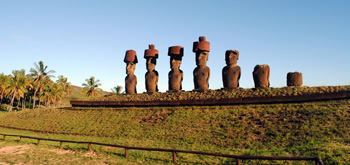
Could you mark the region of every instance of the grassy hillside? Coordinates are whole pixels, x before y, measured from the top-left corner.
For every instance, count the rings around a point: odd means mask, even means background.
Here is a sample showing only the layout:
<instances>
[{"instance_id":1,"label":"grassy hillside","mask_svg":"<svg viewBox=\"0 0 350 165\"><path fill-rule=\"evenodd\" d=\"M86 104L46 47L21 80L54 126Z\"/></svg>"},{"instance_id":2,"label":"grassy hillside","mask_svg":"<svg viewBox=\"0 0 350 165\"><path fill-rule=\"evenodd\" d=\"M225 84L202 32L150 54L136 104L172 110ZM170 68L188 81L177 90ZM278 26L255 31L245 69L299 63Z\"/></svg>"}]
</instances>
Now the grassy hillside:
<instances>
[{"instance_id":1,"label":"grassy hillside","mask_svg":"<svg viewBox=\"0 0 350 165\"><path fill-rule=\"evenodd\" d=\"M13 113L3 113L0 117L0 125L9 126L26 129L85 135L101 142L122 144L133 146L170 148L243 155L286 156L314 156L321 157L325 164L346 164L350 158L350 100L337 101L298 104L258 105L197 107L161 108L143 108L91 110L78 111L59 109L51 109L31 110ZM199 156L184 154L179 154L179 163L229 163L232 159ZM167 162L166 153L143 153L137 153L136 159L153 159L148 161L158 164ZM242 163L258 163L254 161L246 161ZM259 161L259 163L271 163L271 161ZM308 162L297 162L303 164Z\"/></svg>"}]
</instances>

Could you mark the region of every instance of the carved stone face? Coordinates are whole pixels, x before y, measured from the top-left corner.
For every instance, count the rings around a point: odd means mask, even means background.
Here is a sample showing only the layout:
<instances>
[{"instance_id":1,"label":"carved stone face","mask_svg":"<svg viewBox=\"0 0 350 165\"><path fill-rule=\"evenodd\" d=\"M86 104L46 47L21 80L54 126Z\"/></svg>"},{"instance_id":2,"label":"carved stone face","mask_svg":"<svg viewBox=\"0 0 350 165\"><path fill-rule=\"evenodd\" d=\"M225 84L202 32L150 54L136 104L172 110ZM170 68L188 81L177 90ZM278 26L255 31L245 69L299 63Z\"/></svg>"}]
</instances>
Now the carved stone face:
<instances>
[{"instance_id":1,"label":"carved stone face","mask_svg":"<svg viewBox=\"0 0 350 165\"><path fill-rule=\"evenodd\" d=\"M170 59L170 68L173 70L178 70L180 66L182 61L181 62L181 57L173 56L171 56Z\"/></svg>"},{"instance_id":2,"label":"carved stone face","mask_svg":"<svg viewBox=\"0 0 350 165\"><path fill-rule=\"evenodd\" d=\"M239 57L239 55L233 52L230 52L230 54L226 56L225 61L226 59L226 64L229 65L236 65Z\"/></svg>"},{"instance_id":3,"label":"carved stone face","mask_svg":"<svg viewBox=\"0 0 350 165\"><path fill-rule=\"evenodd\" d=\"M206 66L206 64L208 60L209 52L207 51L197 51L196 54L196 65L199 66Z\"/></svg>"},{"instance_id":4,"label":"carved stone face","mask_svg":"<svg viewBox=\"0 0 350 165\"><path fill-rule=\"evenodd\" d=\"M136 68L136 64L132 63L133 62L128 62L126 65L126 73L127 75L131 75L134 74L135 68Z\"/></svg>"},{"instance_id":5,"label":"carved stone face","mask_svg":"<svg viewBox=\"0 0 350 165\"><path fill-rule=\"evenodd\" d=\"M147 58L147 60L146 67L148 71L152 71L155 70L156 63L156 59L152 57L151 57Z\"/></svg>"}]
</instances>

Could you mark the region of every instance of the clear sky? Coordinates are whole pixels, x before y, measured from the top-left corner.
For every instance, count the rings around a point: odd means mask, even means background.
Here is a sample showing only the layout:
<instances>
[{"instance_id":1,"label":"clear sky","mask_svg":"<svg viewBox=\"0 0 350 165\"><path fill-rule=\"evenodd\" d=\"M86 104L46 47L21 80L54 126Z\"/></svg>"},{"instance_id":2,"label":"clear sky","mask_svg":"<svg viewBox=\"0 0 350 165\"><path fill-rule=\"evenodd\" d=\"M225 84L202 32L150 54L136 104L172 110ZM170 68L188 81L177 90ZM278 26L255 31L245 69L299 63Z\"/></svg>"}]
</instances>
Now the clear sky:
<instances>
[{"instance_id":1,"label":"clear sky","mask_svg":"<svg viewBox=\"0 0 350 165\"><path fill-rule=\"evenodd\" d=\"M225 51L231 49L239 50L240 56L238 63L242 71L240 86L244 88L252 88L254 84L252 74L254 66L258 64L267 64L271 67L270 76L271 87L281 87L286 86L286 73L298 71L303 73L304 86L342 85L350 85L350 0L255 0L239 1L229 0L225 1L187 0L168 1L164 0L135 1L101 0L0 0L0 73L10 74L13 69L25 69L28 73L34 64L42 60L48 68L56 71L55 76L63 75L74 85L81 86L85 79L94 76L101 81L103 90L108 91L113 87L119 85L124 86L124 80L126 76L124 58L126 50L131 49L136 50L139 60L135 73L138 78L137 92L145 92L145 85L146 62L143 55L149 44L154 44L160 53L156 68L159 73L159 80L158 85L161 92L165 92L168 87L168 73L170 69L168 47L178 45L184 47L184 57L180 69L184 71L183 90L193 90L193 70L195 66L195 55L192 51L192 45L194 41L198 41L198 36L206 36L211 45L211 49L207 65L211 68L210 89L219 89L223 87L221 72L225 64Z\"/></svg>"}]
</instances>

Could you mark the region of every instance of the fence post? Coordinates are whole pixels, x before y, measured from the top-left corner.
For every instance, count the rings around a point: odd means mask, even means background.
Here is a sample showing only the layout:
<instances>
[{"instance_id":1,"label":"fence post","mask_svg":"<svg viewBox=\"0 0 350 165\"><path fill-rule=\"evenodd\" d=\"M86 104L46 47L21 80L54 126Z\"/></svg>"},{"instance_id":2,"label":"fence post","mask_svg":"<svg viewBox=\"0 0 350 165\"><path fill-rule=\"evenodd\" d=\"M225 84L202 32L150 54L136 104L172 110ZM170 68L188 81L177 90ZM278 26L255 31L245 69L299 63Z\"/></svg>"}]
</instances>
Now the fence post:
<instances>
[{"instance_id":1,"label":"fence post","mask_svg":"<svg viewBox=\"0 0 350 165\"><path fill-rule=\"evenodd\" d=\"M177 160L176 156L176 152L175 151L171 152L173 153L173 161L175 164Z\"/></svg>"},{"instance_id":2,"label":"fence post","mask_svg":"<svg viewBox=\"0 0 350 165\"><path fill-rule=\"evenodd\" d=\"M6 135L3 135L3 139L5 142L6 136Z\"/></svg>"},{"instance_id":3,"label":"fence post","mask_svg":"<svg viewBox=\"0 0 350 165\"><path fill-rule=\"evenodd\" d=\"M60 141L60 149L62 149L62 141Z\"/></svg>"},{"instance_id":4,"label":"fence post","mask_svg":"<svg viewBox=\"0 0 350 165\"><path fill-rule=\"evenodd\" d=\"M41 144L40 143L40 139L38 139L37 145Z\"/></svg>"},{"instance_id":5,"label":"fence post","mask_svg":"<svg viewBox=\"0 0 350 165\"><path fill-rule=\"evenodd\" d=\"M125 157L128 158L128 150L129 149L125 148Z\"/></svg>"},{"instance_id":6,"label":"fence post","mask_svg":"<svg viewBox=\"0 0 350 165\"><path fill-rule=\"evenodd\" d=\"M237 165L240 165L241 164L240 159L236 158L238 159L236 159Z\"/></svg>"},{"instance_id":7,"label":"fence post","mask_svg":"<svg viewBox=\"0 0 350 165\"><path fill-rule=\"evenodd\" d=\"M88 150L91 151L91 143L88 143Z\"/></svg>"}]
</instances>

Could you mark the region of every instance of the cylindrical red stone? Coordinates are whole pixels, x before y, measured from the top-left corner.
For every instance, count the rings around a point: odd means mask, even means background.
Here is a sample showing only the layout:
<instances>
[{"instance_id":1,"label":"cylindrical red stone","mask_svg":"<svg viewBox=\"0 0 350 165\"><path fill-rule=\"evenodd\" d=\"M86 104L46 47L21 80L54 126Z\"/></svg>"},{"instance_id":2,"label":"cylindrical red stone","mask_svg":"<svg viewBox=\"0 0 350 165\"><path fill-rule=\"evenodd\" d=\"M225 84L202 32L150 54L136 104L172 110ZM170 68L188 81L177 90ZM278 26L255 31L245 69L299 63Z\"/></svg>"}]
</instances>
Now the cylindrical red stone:
<instances>
[{"instance_id":1,"label":"cylindrical red stone","mask_svg":"<svg viewBox=\"0 0 350 165\"><path fill-rule=\"evenodd\" d=\"M156 48L155 50L155 46L154 44L150 44L149 47L150 48L145 50L144 58L148 58L152 57L157 59L158 57L159 52Z\"/></svg>"},{"instance_id":2,"label":"cylindrical red stone","mask_svg":"<svg viewBox=\"0 0 350 165\"><path fill-rule=\"evenodd\" d=\"M193 44L193 52L196 52L200 50L205 51L210 51L210 42L206 41L206 37L204 36L200 36L199 39L199 41L195 41Z\"/></svg>"},{"instance_id":3,"label":"cylindrical red stone","mask_svg":"<svg viewBox=\"0 0 350 165\"><path fill-rule=\"evenodd\" d=\"M173 47L169 47L168 51L168 55L170 56L173 55L177 55L182 57L183 55L184 48L181 46L171 46Z\"/></svg>"},{"instance_id":4,"label":"cylindrical red stone","mask_svg":"<svg viewBox=\"0 0 350 165\"><path fill-rule=\"evenodd\" d=\"M136 51L132 50L127 50L125 56L124 61L125 63L132 62L136 64L138 61L136 53Z\"/></svg>"}]
</instances>

